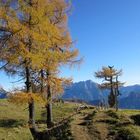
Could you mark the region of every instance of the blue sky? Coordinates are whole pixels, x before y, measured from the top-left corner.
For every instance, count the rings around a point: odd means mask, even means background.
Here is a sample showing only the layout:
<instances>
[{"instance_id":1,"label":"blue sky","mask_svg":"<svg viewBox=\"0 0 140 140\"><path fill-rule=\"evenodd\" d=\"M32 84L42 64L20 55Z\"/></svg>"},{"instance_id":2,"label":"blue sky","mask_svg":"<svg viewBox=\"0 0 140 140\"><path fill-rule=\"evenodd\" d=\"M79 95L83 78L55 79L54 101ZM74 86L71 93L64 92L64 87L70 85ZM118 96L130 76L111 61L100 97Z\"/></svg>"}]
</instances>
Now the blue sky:
<instances>
[{"instance_id":1,"label":"blue sky","mask_svg":"<svg viewBox=\"0 0 140 140\"><path fill-rule=\"evenodd\" d=\"M72 13L69 18L69 27L73 40L77 40L76 41L75 47L78 48L80 53L79 56L84 57L84 60L80 67L81 68L77 67L72 69L66 68L66 67L62 69L62 75L68 77L73 77L74 82L86 80L90 79L96 82L100 82L94 78L94 72L100 69L102 66L113 65L118 69L123 69L123 75L121 80L126 82L126 85L140 84L140 0L72 0L73 6ZM0 83L4 88L8 89L12 87L18 85L10 82L17 80L7 77L2 71L0 74Z\"/></svg>"},{"instance_id":2,"label":"blue sky","mask_svg":"<svg viewBox=\"0 0 140 140\"><path fill-rule=\"evenodd\" d=\"M82 1L77 0L73 0L73 11L70 17L69 21L69 25L72 36L74 40L77 40L76 46L79 50L81 56L84 56L84 61L80 68L80 69L65 70L63 73L66 77L68 75L73 76L75 82L76 81L91 79L98 82L98 80L94 78L94 72L100 69L102 66L113 65L118 69L123 69L123 75L121 79L126 82L126 85L135 84L140 84L140 1L138 0L80 0Z\"/></svg>"}]
</instances>

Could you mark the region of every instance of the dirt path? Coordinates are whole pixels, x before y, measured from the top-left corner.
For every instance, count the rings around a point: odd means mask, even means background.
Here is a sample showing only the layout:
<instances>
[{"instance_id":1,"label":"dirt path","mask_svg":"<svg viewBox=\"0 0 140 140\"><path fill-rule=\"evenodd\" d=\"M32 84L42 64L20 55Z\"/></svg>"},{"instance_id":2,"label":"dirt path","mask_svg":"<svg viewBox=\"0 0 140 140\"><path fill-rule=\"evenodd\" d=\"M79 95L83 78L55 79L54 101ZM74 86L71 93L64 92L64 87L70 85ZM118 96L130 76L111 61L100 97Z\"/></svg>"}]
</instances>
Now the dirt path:
<instances>
[{"instance_id":1,"label":"dirt path","mask_svg":"<svg viewBox=\"0 0 140 140\"><path fill-rule=\"evenodd\" d=\"M99 136L99 140L109 140L108 136L109 132L109 126L105 121L105 119L110 119L110 117L104 112L98 112L95 116L93 121L93 125L96 129L96 131L97 131Z\"/></svg>"},{"instance_id":2,"label":"dirt path","mask_svg":"<svg viewBox=\"0 0 140 140\"><path fill-rule=\"evenodd\" d=\"M88 131L87 125L87 121L89 120L85 120L85 118L89 112L87 112L81 111L80 113L75 116L74 116L73 120L74 119L71 124L71 129L74 140L92 140L90 135Z\"/></svg>"},{"instance_id":3,"label":"dirt path","mask_svg":"<svg viewBox=\"0 0 140 140\"><path fill-rule=\"evenodd\" d=\"M72 121L71 126L72 134L74 138L74 140L112 140L109 136L108 138L109 130L109 124L105 122L105 120L110 119L112 118L110 117L103 111L98 112L94 115L92 115L92 112L94 112L94 110L90 110L86 112L87 113L81 112L82 113L76 115L75 117L74 115L74 120Z\"/></svg>"}]
</instances>

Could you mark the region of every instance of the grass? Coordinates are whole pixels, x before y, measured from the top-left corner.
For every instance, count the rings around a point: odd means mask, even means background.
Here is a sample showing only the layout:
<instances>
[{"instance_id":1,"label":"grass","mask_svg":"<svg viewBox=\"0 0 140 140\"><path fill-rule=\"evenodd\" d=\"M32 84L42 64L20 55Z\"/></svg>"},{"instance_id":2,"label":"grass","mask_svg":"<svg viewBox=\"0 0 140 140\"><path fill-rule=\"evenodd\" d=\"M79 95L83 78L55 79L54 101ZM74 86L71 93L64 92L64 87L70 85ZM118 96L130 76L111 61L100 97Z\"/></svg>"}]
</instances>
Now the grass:
<instances>
[{"instance_id":1,"label":"grass","mask_svg":"<svg viewBox=\"0 0 140 140\"><path fill-rule=\"evenodd\" d=\"M140 114L140 110L131 110L123 109L125 110L120 109L118 112L119 114L123 114L129 116L133 115Z\"/></svg>"},{"instance_id":2,"label":"grass","mask_svg":"<svg viewBox=\"0 0 140 140\"><path fill-rule=\"evenodd\" d=\"M138 110L120 110L116 112L112 110L98 112L93 109L86 109L77 115L79 116L79 122L76 122L77 120L74 116L75 121L75 124L77 124L77 129L80 128L79 130L78 133L74 132L78 135L79 133L82 129L81 128L85 128L87 127L88 134L83 130L83 134L92 136L97 136L97 139L100 140L100 138L105 138L103 137L112 138L118 140L140 140L140 111ZM0 140L32 140L32 137L28 128L28 110L27 105L17 105L10 103L6 100L0 100ZM53 104L53 110L54 122L58 122L64 118L65 118L74 112L78 105L74 103L57 103ZM43 104L36 104L35 112L36 116L36 121L40 130L44 129L46 128L46 124L44 123L46 119L46 112ZM81 116L84 120L80 120Z\"/></svg>"},{"instance_id":3,"label":"grass","mask_svg":"<svg viewBox=\"0 0 140 140\"><path fill-rule=\"evenodd\" d=\"M27 105L17 105L10 103L6 100L0 100L0 140L32 140L32 137L28 128L28 110ZM76 106L75 104L71 104L65 103L64 105L59 103L60 104L54 104L53 107L53 111L54 121L57 122L64 118L65 117L69 116L70 114L74 112L74 108L76 108ZM43 120L45 121L46 120L46 116L45 109L43 104L36 104L36 108L35 109L36 119L37 123L41 123L39 122ZM44 129L45 127L45 125L43 123L39 125L40 129Z\"/></svg>"},{"instance_id":4,"label":"grass","mask_svg":"<svg viewBox=\"0 0 140 140\"><path fill-rule=\"evenodd\" d=\"M128 125L128 126L121 127L118 131L117 138L116 136L116 140L120 139L124 140L122 139L129 140L140 140L140 127L132 125Z\"/></svg>"},{"instance_id":5,"label":"grass","mask_svg":"<svg viewBox=\"0 0 140 140\"><path fill-rule=\"evenodd\" d=\"M139 126L140 126L140 114L135 114L137 115L131 115L130 119L131 118L133 121L134 119L134 123Z\"/></svg>"},{"instance_id":6,"label":"grass","mask_svg":"<svg viewBox=\"0 0 140 140\"><path fill-rule=\"evenodd\" d=\"M116 124L112 125L110 128L110 135L113 135L115 138L115 140L140 140L140 128L138 125L137 126L135 122L136 120L137 124L139 120L140 122L140 118L137 117L140 117L140 115L138 115L140 112L140 111L136 110L123 110L116 112L111 110L106 113L114 119L116 119ZM133 120L135 119L135 121Z\"/></svg>"}]
</instances>

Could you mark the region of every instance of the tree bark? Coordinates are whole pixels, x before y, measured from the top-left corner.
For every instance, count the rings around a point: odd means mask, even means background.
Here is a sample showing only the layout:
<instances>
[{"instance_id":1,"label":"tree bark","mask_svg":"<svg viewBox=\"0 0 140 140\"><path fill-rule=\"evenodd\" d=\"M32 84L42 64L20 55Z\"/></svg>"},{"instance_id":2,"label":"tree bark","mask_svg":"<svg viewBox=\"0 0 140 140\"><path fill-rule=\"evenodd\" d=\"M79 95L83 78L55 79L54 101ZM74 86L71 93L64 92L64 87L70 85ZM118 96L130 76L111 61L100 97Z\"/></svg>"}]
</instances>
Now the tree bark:
<instances>
[{"instance_id":1,"label":"tree bark","mask_svg":"<svg viewBox=\"0 0 140 140\"><path fill-rule=\"evenodd\" d=\"M41 75L41 87L40 91L43 95L44 93L44 74L43 70L40 71Z\"/></svg>"},{"instance_id":2,"label":"tree bark","mask_svg":"<svg viewBox=\"0 0 140 140\"><path fill-rule=\"evenodd\" d=\"M115 106L115 98L113 84L113 76L110 76L110 82L111 86L110 89L111 87L110 92L110 96L109 94L108 101L109 105L111 108ZM112 67L108 67L110 68L111 71L112 69Z\"/></svg>"},{"instance_id":3,"label":"tree bark","mask_svg":"<svg viewBox=\"0 0 140 140\"><path fill-rule=\"evenodd\" d=\"M46 106L47 116L47 127L49 128L53 126L53 121L52 108L52 96L50 84L49 78L50 74L48 70L47 75L48 82L47 85L47 100L48 102Z\"/></svg>"},{"instance_id":4,"label":"tree bark","mask_svg":"<svg viewBox=\"0 0 140 140\"><path fill-rule=\"evenodd\" d=\"M34 130L34 131L36 130L35 119L35 110L34 112L35 108L34 105L34 101L32 97L31 97L28 103L29 111L29 124L30 130ZM27 58L26 61L26 82L25 82L27 90L27 93L32 93L32 86L31 79L30 66L29 66L31 62L30 63L30 58ZM30 53L32 45L31 39L30 35L29 37L28 47ZM32 19L31 15L29 15L29 27L31 30L31 19ZM30 0L29 3L29 4L32 8L32 0Z\"/></svg>"},{"instance_id":5,"label":"tree bark","mask_svg":"<svg viewBox=\"0 0 140 140\"><path fill-rule=\"evenodd\" d=\"M28 120L30 130L35 140L35 138L37 130L35 122L35 112L34 101L32 97L31 97L28 103L29 115L29 122ZM27 94L32 93L32 89L30 75L30 70L28 66L27 65L25 69L26 75L26 80L25 84L26 86L26 90Z\"/></svg>"},{"instance_id":6,"label":"tree bark","mask_svg":"<svg viewBox=\"0 0 140 140\"><path fill-rule=\"evenodd\" d=\"M117 89L115 87L115 108L117 112L118 108L118 102L117 95L118 97L117 93Z\"/></svg>"},{"instance_id":7,"label":"tree bark","mask_svg":"<svg viewBox=\"0 0 140 140\"><path fill-rule=\"evenodd\" d=\"M51 88L49 84L49 72L47 72L47 81L48 79L47 88L47 96L44 98L47 98L48 103L46 105L47 118L47 122L46 120L47 123L47 127L49 128L52 127L53 122L52 124L53 120L52 113L52 101ZM42 69L41 72L41 93L44 94L44 74Z\"/></svg>"},{"instance_id":8,"label":"tree bark","mask_svg":"<svg viewBox=\"0 0 140 140\"><path fill-rule=\"evenodd\" d=\"M116 111L118 111L118 101L119 103L118 98L119 94L120 96L119 89L119 85L118 76L116 76L116 90L115 94L116 92L115 103L116 107Z\"/></svg>"},{"instance_id":9,"label":"tree bark","mask_svg":"<svg viewBox=\"0 0 140 140\"><path fill-rule=\"evenodd\" d=\"M32 96L28 104L29 110L29 124L33 124L34 127L35 122L34 113L35 115L34 110L34 102L32 98ZM32 90L30 76L30 71L28 66L26 66L26 83L25 81L26 87L26 92L28 93L32 93Z\"/></svg>"}]
</instances>

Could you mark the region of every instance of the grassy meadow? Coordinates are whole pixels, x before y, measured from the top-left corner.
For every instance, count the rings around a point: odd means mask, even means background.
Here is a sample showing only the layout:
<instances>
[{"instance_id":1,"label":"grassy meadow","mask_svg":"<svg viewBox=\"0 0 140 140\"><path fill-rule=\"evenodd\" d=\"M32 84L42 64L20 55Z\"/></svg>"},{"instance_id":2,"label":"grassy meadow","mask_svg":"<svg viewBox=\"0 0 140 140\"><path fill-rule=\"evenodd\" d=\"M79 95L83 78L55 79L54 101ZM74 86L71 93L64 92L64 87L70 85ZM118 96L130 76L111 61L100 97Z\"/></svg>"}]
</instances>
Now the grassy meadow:
<instances>
[{"instance_id":1,"label":"grassy meadow","mask_svg":"<svg viewBox=\"0 0 140 140\"><path fill-rule=\"evenodd\" d=\"M73 140L106 140L104 139L111 140L140 140L140 110L118 110L120 111L116 112L113 110L100 110L96 108L92 107L94 108L87 108L83 110L79 111L79 113L73 117L71 124L71 130L73 138ZM0 140L32 140L32 137L28 128L28 110L27 105L16 105L7 101L8 100L0 100ZM79 105L80 104L71 103L65 102L67 103L57 103L53 104L53 110L54 122L58 122L64 118L65 118L75 112L75 110ZM40 130L44 130L46 127L45 121L46 119L46 115L44 105L42 104L37 103L35 108L36 120L37 125Z\"/></svg>"},{"instance_id":2,"label":"grassy meadow","mask_svg":"<svg viewBox=\"0 0 140 140\"><path fill-rule=\"evenodd\" d=\"M10 103L6 100L0 100L0 140L32 140L32 137L28 128L28 110L27 105L16 105L12 103ZM53 111L54 121L57 122L73 113L76 106L75 104L71 104L65 103L65 105L64 105L60 103L58 104L54 104L53 107ZM44 125L45 117L46 119L45 109L43 104L36 104L35 112L36 116L36 123L37 123L39 128L42 129L46 128L46 125Z\"/></svg>"}]
</instances>

